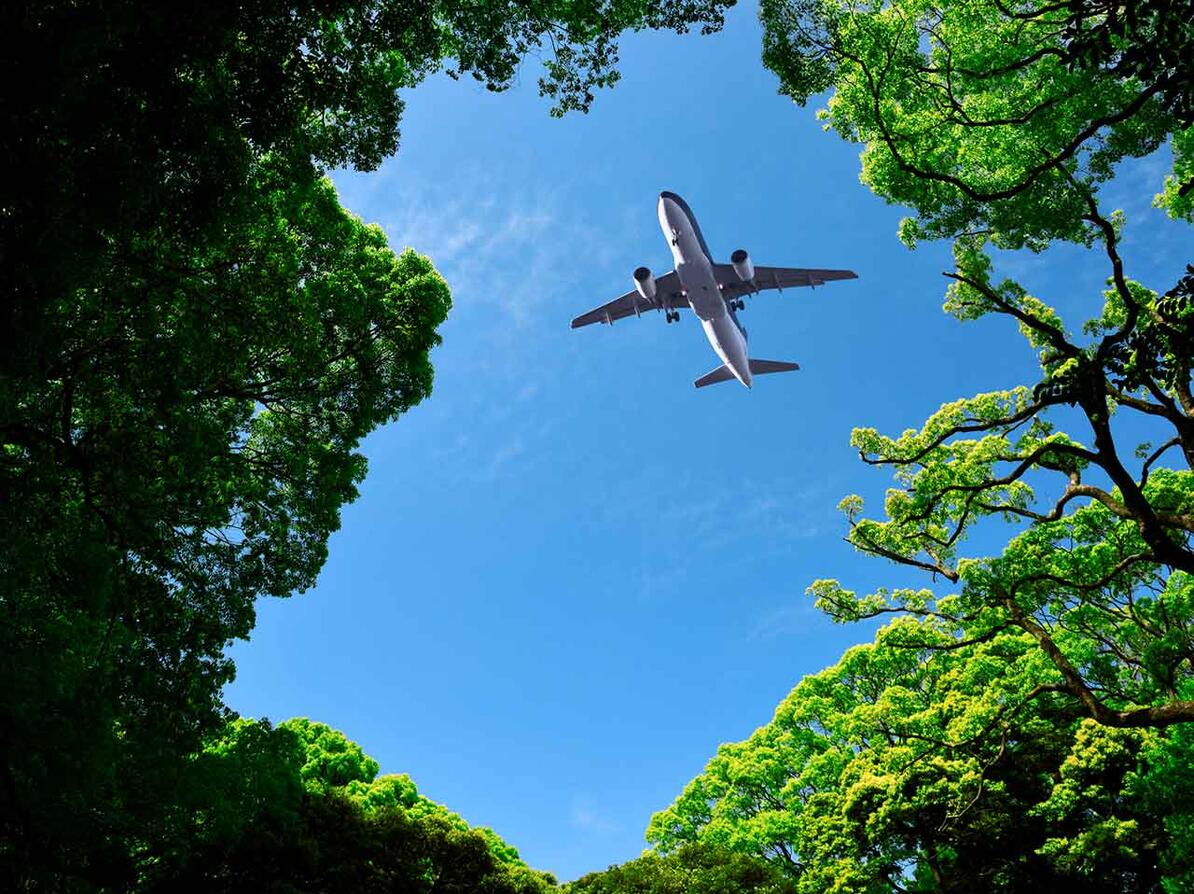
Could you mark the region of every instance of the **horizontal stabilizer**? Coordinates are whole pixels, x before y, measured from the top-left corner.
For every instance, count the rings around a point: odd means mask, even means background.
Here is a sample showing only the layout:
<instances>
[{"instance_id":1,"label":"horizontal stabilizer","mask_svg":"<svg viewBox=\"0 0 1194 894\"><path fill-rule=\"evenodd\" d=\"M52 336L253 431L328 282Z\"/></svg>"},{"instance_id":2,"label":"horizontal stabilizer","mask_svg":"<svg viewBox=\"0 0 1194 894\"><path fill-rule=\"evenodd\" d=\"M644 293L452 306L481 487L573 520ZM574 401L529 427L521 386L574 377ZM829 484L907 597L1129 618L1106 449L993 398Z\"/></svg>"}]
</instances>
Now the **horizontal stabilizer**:
<instances>
[{"instance_id":1,"label":"horizontal stabilizer","mask_svg":"<svg viewBox=\"0 0 1194 894\"><path fill-rule=\"evenodd\" d=\"M729 380L735 377L733 373L727 365L722 365L694 381L694 387L701 388L713 384Z\"/></svg>"},{"instance_id":2,"label":"horizontal stabilizer","mask_svg":"<svg viewBox=\"0 0 1194 894\"><path fill-rule=\"evenodd\" d=\"M752 375L757 375L799 370L799 365L793 362L775 361L768 360L750 359L749 364L750 371Z\"/></svg>"}]
</instances>

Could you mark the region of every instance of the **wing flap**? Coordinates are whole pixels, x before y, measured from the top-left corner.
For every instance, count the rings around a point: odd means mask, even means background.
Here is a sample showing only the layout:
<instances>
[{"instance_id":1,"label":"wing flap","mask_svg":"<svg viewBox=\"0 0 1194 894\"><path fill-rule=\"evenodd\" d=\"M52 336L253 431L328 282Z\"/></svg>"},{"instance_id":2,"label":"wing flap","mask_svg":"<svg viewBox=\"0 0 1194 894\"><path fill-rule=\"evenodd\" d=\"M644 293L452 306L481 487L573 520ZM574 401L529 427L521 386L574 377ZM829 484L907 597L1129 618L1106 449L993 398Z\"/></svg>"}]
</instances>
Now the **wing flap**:
<instances>
[{"instance_id":1,"label":"wing flap","mask_svg":"<svg viewBox=\"0 0 1194 894\"><path fill-rule=\"evenodd\" d=\"M728 264L714 264L715 276L727 298L735 298L758 291L776 289L819 286L827 282L858 278L854 271L822 268L794 268L755 266L753 280L744 282L737 275L732 265Z\"/></svg>"},{"instance_id":2,"label":"wing flap","mask_svg":"<svg viewBox=\"0 0 1194 894\"><path fill-rule=\"evenodd\" d=\"M634 289L614 300L574 318L571 322L571 328L575 329L595 323L611 323L620 319L652 310L670 309L675 310L688 309L689 305L683 296L679 280L674 270L656 279L656 293L654 299L649 302Z\"/></svg>"}]
</instances>

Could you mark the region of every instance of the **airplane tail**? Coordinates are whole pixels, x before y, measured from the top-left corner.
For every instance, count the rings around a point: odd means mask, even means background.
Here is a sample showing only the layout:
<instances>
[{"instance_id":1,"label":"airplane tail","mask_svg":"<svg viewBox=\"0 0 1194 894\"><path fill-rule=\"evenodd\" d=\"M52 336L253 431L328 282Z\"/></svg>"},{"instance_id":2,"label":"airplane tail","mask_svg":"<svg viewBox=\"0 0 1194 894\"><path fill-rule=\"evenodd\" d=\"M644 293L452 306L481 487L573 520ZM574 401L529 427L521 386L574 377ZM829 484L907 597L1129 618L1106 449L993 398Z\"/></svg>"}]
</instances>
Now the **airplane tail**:
<instances>
[{"instance_id":1,"label":"airplane tail","mask_svg":"<svg viewBox=\"0 0 1194 894\"><path fill-rule=\"evenodd\" d=\"M749 366L752 375L757 375L790 371L795 371L800 369L799 364L792 362L750 359Z\"/></svg>"},{"instance_id":2,"label":"airplane tail","mask_svg":"<svg viewBox=\"0 0 1194 894\"><path fill-rule=\"evenodd\" d=\"M728 366L724 364L720 366L694 381L694 385L697 389L713 384L733 379L734 375Z\"/></svg>"},{"instance_id":3,"label":"airplane tail","mask_svg":"<svg viewBox=\"0 0 1194 894\"><path fill-rule=\"evenodd\" d=\"M752 375L758 375L799 370L799 365L792 362L750 359L749 368ZM722 365L694 381L694 387L699 388L729 380L734 378L734 374L727 365Z\"/></svg>"}]
</instances>

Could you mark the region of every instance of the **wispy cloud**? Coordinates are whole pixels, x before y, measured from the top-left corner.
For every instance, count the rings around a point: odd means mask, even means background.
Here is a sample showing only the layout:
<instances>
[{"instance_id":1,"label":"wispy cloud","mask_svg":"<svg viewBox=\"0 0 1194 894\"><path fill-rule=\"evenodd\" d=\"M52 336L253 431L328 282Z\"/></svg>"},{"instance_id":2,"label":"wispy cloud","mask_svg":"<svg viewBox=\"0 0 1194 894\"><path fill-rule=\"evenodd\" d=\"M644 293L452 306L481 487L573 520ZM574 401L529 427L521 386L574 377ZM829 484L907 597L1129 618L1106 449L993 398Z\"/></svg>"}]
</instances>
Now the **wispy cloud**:
<instances>
[{"instance_id":1,"label":"wispy cloud","mask_svg":"<svg viewBox=\"0 0 1194 894\"><path fill-rule=\"evenodd\" d=\"M430 257L450 284L457 309L486 306L498 310L507 328L526 329L543 321L545 311L575 285L575 275L568 261L578 246L601 246L594 227L556 192L546 188L512 195L501 179L478 170L458 172L450 183L407 183L399 178L398 169L388 167L366 179L350 176L337 178L345 201L356 212L381 224L394 248L410 247ZM551 317L551 326L560 321Z\"/></svg>"},{"instance_id":2,"label":"wispy cloud","mask_svg":"<svg viewBox=\"0 0 1194 894\"><path fill-rule=\"evenodd\" d=\"M822 628L827 618L816 610L811 599L802 595L793 595L791 604L776 609L763 616L747 634L747 639L753 641L765 641L780 638L790 638L807 636Z\"/></svg>"},{"instance_id":3,"label":"wispy cloud","mask_svg":"<svg viewBox=\"0 0 1194 894\"><path fill-rule=\"evenodd\" d=\"M481 471L481 478L488 480L494 480L501 476L511 465L526 453L526 444L522 435L518 435L505 442L498 445L493 451L488 464Z\"/></svg>"},{"instance_id":4,"label":"wispy cloud","mask_svg":"<svg viewBox=\"0 0 1194 894\"><path fill-rule=\"evenodd\" d=\"M620 831L620 826L602 812L594 807L586 800L574 800L570 813L569 823L573 828L592 833L614 833Z\"/></svg>"},{"instance_id":5,"label":"wispy cloud","mask_svg":"<svg viewBox=\"0 0 1194 894\"><path fill-rule=\"evenodd\" d=\"M711 490L707 483L701 488L676 489L678 493L698 493L698 497L682 497L662 508L661 516L665 524L685 528L695 540L713 537L735 541L746 539L763 546L819 536L836 517L831 482L824 481L812 486L800 485L790 480L744 479Z\"/></svg>"},{"instance_id":6,"label":"wispy cloud","mask_svg":"<svg viewBox=\"0 0 1194 894\"><path fill-rule=\"evenodd\" d=\"M403 217L393 221L386 229L394 246L409 245L430 256L450 283L458 303L491 305L500 311L506 323L522 329L535 322L548 297L554 269L558 278L562 249L553 235L557 217L549 197L541 195L519 199L517 205L506 205L493 197L452 195L432 196L416 200Z\"/></svg>"}]
</instances>

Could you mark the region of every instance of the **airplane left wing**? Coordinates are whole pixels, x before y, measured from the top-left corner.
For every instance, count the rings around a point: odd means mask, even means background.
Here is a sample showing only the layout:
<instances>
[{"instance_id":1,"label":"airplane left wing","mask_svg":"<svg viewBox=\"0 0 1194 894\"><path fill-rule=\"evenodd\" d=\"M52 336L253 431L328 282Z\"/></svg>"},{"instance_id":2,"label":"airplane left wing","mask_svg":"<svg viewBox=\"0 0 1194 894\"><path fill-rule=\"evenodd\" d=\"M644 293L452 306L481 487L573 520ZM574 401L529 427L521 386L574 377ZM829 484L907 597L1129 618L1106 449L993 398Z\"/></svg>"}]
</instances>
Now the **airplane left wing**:
<instances>
[{"instance_id":1,"label":"airplane left wing","mask_svg":"<svg viewBox=\"0 0 1194 894\"><path fill-rule=\"evenodd\" d=\"M754 267L754 278L750 281L744 281L740 279L731 264L714 264L715 277L727 299L736 298L762 290L796 287L815 287L831 281L857 278L857 274L849 270L806 268L791 268L758 266Z\"/></svg>"},{"instance_id":2,"label":"airplane left wing","mask_svg":"<svg viewBox=\"0 0 1194 894\"><path fill-rule=\"evenodd\" d=\"M612 301L579 316L572 320L571 328L575 329L594 323L609 323L633 315L638 315L646 311L663 309L672 310L688 309L689 305L682 295L682 289L677 275L672 271L656 279L656 293L654 299L649 301L639 294L637 290L633 290Z\"/></svg>"}]
</instances>

